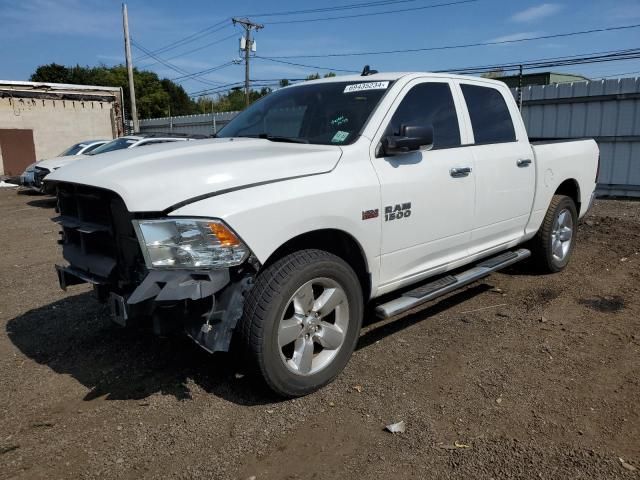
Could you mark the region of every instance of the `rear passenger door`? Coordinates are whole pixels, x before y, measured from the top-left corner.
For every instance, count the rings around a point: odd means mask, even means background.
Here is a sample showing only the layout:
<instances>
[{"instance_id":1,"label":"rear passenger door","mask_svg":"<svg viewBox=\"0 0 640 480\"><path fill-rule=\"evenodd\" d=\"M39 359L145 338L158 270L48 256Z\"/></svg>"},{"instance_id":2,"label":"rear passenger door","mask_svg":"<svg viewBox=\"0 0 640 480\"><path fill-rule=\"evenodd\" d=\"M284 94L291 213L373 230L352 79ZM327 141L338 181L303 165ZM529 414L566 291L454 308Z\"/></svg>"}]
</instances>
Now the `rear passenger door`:
<instances>
[{"instance_id":1,"label":"rear passenger door","mask_svg":"<svg viewBox=\"0 0 640 480\"><path fill-rule=\"evenodd\" d=\"M452 262L466 257L472 223L474 192L473 159L471 150L462 146L464 136L460 128L460 101L447 80L434 81L416 80L405 86L373 139L372 161L381 183L382 252L380 278L382 287L380 293L415 281L439 268L445 268ZM434 144L432 149L390 156L385 156L379 148L381 139L387 135L399 135L401 125L416 125L434 128Z\"/></svg>"},{"instance_id":2,"label":"rear passenger door","mask_svg":"<svg viewBox=\"0 0 640 480\"><path fill-rule=\"evenodd\" d=\"M467 120L470 126L472 143L469 147L473 154L475 166L474 176L476 184L474 214L471 236L470 254L480 253L517 240L522 237L532 208L535 188L535 159L515 103L511 98L507 101L507 95L512 95L507 88L496 87L493 83L466 81L459 84L466 108Z\"/></svg>"}]
</instances>

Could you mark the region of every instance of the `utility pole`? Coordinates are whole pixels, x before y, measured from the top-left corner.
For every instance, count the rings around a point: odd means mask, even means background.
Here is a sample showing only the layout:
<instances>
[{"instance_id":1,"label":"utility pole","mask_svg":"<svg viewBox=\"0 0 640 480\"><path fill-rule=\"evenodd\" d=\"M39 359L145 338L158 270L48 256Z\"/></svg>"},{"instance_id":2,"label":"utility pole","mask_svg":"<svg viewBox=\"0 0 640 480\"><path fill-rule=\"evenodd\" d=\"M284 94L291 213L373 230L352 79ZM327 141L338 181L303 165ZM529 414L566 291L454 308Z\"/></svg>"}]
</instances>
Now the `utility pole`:
<instances>
[{"instance_id":1,"label":"utility pole","mask_svg":"<svg viewBox=\"0 0 640 480\"><path fill-rule=\"evenodd\" d=\"M245 29L244 46L245 76L245 104L248 108L250 101L250 69L249 65L250 55L254 42L251 38L251 30L258 30L263 28L265 26L253 22L246 18L241 19L239 18L231 18L234 25L239 24Z\"/></svg>"},{"instance_id":2,"label":"utility pole","mask_svg":"<svg viewBox=\"0 0 640 480\"><path fill-rule=\"evenodd\" d=\"M519 67L518 88L518 106L520 111L522 111L522 104L523 94L522 90L523 86L523 67L521 64Z\"/></svg>"},{"instance_id":3,"label":"utility pole","mask_svg":"<svg viewBox=\"0 0 640 480\"><path fill-rule=\"evenodd\" d=\"M123 2L122 6L124 35L125 49L126 63L128 74L128 78L130 98L130 108L134 133L139 132L139 123L137 113L135 94L135 90L133 74L133 67L131 55L131 50L129 33L127 5Z\"/></svg>"}]
</instances>

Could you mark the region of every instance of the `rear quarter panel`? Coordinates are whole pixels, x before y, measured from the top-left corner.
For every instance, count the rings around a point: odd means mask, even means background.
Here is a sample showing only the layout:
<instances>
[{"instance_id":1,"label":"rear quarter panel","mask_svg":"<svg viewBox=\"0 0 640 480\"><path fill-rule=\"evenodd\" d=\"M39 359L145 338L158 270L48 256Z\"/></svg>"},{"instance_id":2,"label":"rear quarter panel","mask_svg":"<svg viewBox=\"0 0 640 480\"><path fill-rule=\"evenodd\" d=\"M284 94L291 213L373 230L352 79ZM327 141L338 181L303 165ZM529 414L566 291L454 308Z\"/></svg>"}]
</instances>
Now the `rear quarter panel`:
<instances>
[{"instance_id":1,"label":"rear quarter panel","mask_svg":"<svg viewBox=\"0 0 640 480\"><path fill-rule=\"evenodd\" d=\"M541 225L552 198L558 188L564 181L572 179L578 183L581 207L579 217L584 216L595 188L599 151L597 144L594 140L563 141L543 143L533 143L532 146L535 157L536 175L536 188L531 217L526 229L527 236L532 236L537 232Z\"/></svg>"}]
</instances>

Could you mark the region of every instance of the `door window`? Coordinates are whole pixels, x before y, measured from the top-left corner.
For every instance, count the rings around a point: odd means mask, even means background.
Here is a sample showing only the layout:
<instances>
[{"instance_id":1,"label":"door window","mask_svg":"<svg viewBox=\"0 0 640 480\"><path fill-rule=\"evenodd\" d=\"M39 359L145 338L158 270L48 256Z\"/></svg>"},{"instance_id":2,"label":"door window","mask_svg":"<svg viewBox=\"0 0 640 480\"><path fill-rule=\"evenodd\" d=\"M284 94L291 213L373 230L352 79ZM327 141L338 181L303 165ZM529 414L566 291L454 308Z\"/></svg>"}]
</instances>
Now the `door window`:
<instances>
[{"instance_id":1,"label":"door window","mask_svg":"<svg viewBox=\"0 0 640 480\"><path fill-rule=\"evenodd\" d=\"M459 125L451 89L447 83L433 83L422 83L413 87L404 98L394 114L384 135L400 135L401 126L406 125L432 126L434 134L434 149L456 147L461 145Z\"/></svg>"},{"instance_id":2,"label":"door window","mask_svg":"<svg viewBox=\"0 0 640 480\"><path fill-rule=\"evenodd\" d=\"M500 92L494 88L463 84L461 87L468 109L474 134L475 144L484 144L514 142L516 138L513 122L507 105L504 98Z\"/></svg>"}]
</instances>

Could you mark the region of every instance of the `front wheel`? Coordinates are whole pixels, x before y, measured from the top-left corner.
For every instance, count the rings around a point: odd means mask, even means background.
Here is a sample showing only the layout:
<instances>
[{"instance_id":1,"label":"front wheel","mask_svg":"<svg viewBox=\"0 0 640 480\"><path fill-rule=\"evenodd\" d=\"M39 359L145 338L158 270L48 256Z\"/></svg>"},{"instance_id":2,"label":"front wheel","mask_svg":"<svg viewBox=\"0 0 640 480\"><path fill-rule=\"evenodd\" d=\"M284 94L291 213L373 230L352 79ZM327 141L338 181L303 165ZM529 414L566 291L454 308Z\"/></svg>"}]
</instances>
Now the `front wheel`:
<instances>
[{"instance_id":1,"label":"front wheel","mask_svg":"<svg viewBox=\"0 0 640 480\"><path fill-rule=\"evenodd\" d=\"M247 297L238 332L246 354L270 388L279 395L290 397L306 395L331 382L343 369L351 356L357 342L362 321L363 303L361 288L357 275L349 265L339 257L321 250L303 250L287 255L271 265L259 274L253 287Z\"/></svg>"},{"instance_id":2,"label":"front wheel","mask_svg":"<svg viewBox=\"0 0 640 480\"><path fill-rule=\"evenodd\" d=\"M562 195L554 195L539 231L532 240L533 261L538 269L544 272L554 273L563 270L569 261L574 248L577 235L577 210L574 201L569 197Z\"/></svg>"}]
</instances>

